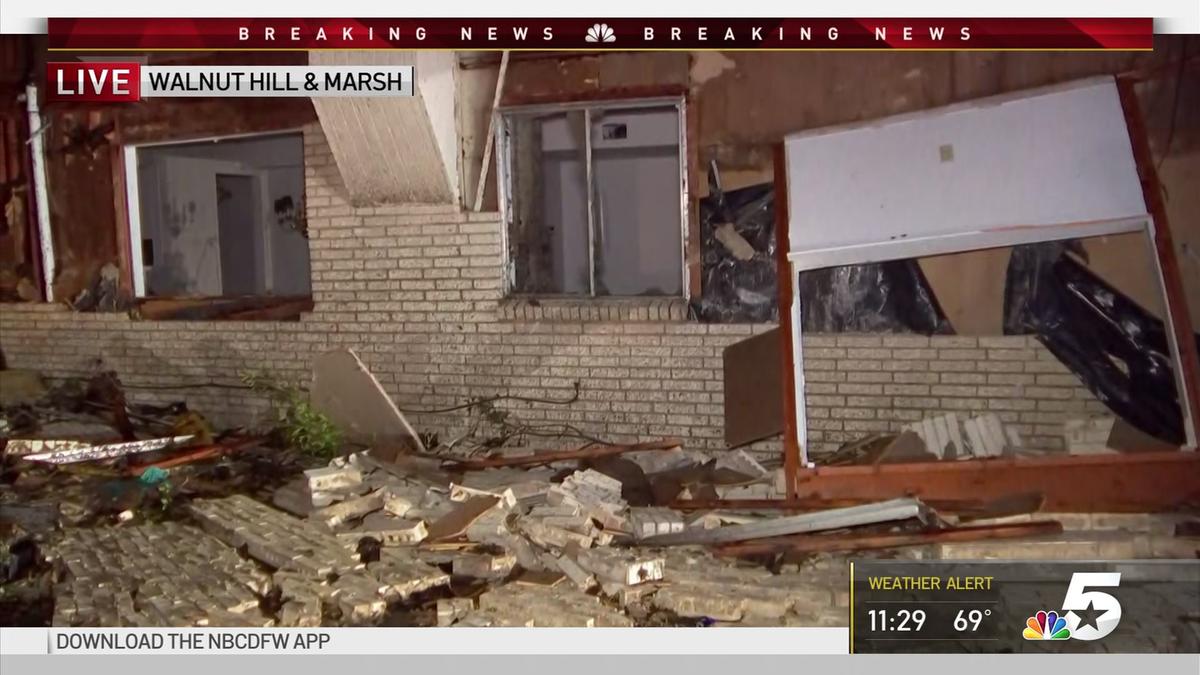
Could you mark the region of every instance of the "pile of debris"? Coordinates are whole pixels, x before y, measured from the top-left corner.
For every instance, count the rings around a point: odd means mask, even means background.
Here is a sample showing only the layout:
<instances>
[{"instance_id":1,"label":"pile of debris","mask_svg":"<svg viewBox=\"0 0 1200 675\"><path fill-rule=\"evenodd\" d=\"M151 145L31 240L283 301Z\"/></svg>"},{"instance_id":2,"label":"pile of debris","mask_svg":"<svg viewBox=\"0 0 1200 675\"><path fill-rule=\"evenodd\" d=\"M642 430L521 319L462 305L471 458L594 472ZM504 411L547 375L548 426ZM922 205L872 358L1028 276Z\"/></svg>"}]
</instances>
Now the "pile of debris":
<instances>
[{"instance_id":1,"label":"pile of debris","mask_svg":"<svg viewBox=\"0 0 1200 675\"><path fill-rule=\"evenodd\" d=\"M311 426L267 434L215 430L181 404L159 407L130 405L116 376L105 373L70 394L41 387L33 398L0 405L6 429L0 502L0 569L0 620L27 624L8 605L48 603L42 621L56 625L217 626L427 625L478 626L845 625L847 568L839 555L885 548L887 556L924 555L928 545L989 539L1043 537L1063 532L1056 520L958 526L955 515L990 518L1033 513L1042 507L1041 495L1020 495L996 504L927 504L909 497L869 503L786 502L781 470L740 449L708 454L685 449L678 438L623 445L589 440L580 447L549 451L511 446L517 427L484 402L481 407L504 429L501 440L460 437L445 443L417 434L358 357L347 351L319 356L309 392L277 389L292 411L281 420L306 419ZM963 441L954 418L846 447L845 461L858 463L999 454L1017 441L989 419L968 420Z\"/></svg>"}]
</instances>

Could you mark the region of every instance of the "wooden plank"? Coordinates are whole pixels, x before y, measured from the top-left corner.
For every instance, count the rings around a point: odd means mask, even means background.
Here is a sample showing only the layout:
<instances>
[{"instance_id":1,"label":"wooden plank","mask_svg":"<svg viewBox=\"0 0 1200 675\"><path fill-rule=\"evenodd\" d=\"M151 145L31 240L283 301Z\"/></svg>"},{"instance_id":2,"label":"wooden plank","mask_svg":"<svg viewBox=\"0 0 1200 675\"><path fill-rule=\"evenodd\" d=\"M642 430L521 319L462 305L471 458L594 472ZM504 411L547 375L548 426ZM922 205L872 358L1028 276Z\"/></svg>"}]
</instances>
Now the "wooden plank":
<instances>
[{"instance_id":1,"label":"wooden plank","mask_svg":"<svg viewBox=\"0 0 1200 675\"><path fill-rule=\"evenodd\" d=\"M1134 83L1127 80L1117 80L1117 86L1146 206L1154 221L1153 241L1167 308L1167 319L1176 359L1176 380L1184 416L1186 443L1193 451L1197 443L1195 425L1200 418L1200 361L1185 291L1176 255L1165 204Z\"/></svg>"},{"instance_id":2,"label":"wooden plank","mask_svg":"<svg viewBox=\"0 0 1200 675\"><path fill-rule=\"evenodd\" d=\"M668 438L657 441L626 445L600 445L571 450L567 450L516 456L488 458L462 461L455 464L455 468L463 470L472 470L499 467L532 466L557 461L565 461L587 459L593 459L637 451L677 449L683 445L679 438Z\"/></svg>"},{"instance_id":3,"label":"wooden plank","mask_svg":"<svg viewBox=\"0 0 1200 675\"><path fill-rule=\"evenodd\" d=\"M148 298L138 301L138 313L141 318L155 320L238 320L246 318L281 318L275 314L281 311L292 313L312 310L312 299L308 296L246 296L244 297Z\"/></svg>"},{"instance_id":4,"label":"wooden plank","mask_svg":"<svg viewBox=\"0 0 1200 675\"><path fill-rule=\"evenodd\" d=\"M499 67L497 82L493 98L484 148L484 153L477 183L476 195L473 204L473 211L477 212L481 211L486 187L486 183L492 158L494 141L496 133L496 114L501 100L510 57L510 50L505 50L502 55Z\"/></svg>"},{"instance_id":5,"label":"wooden plank","mask_svg":"<svg viewBox=\"0 0 1200 675\"><path fill-rule=\"evenodd\" d=\"M782 553L809 553L866 550L928 545L955 542L1052 536L1062 533L1063 527L1058 521L1035 521L1028 523L961 527L947 530L898 533L851 533L831 535L792 536L738 543L717 547L714 552L723 556L746 556Z\"/></svg>"},{"instance_id":6,"label":"wooden plank","mask_svg":"<svg viewBox=\"0 0 1200 675\"><path fill-rule=\"evenodd\" d=\"M113 149L110 153L112 178L113 202L116 224L116 242L117 262L119 271L118 284L120 290L132 296L134 291L133 266L132 255L141 255L140 242L135 254L130 235L129 211L127 202L128 188L126 181L127 169L125 165L120 120L115 118L113 137L111 144Z\"/></svg>"},{"instance_id":7,"label":"wooden plank","mask_svg":"<svg viewBox=\"0 0 1200 675\"><path fill-rule=\"evenodd\" d=\"M875 501L905 495L917 496L931 505L946 501L991 500L1018 493L1037 492L1046 496L1045 510L1053 512L1139 512L1172 510L1186 504L1200 502L1200 453L1176 452L1148 452L1129 454L1028 457L1009 457L915 464L894 464L874 466L839 466L821 467L801 472L798 485L800 499Z\"/></svg>"},{"instance_id":8,"label":"wooden plank","mask_svg":"<svg viewBox=\"0 0 1200 675\"><path fill-rule=\"evenodd\" d=\"M796 301L793 288L795 281L787 255L790 249L788 207L787 199L788 189L785 146L781 142L774 147L775 251L779 299L780 371L783 403L783 437L785 493L788 498L796 497L796 478L801 466L799 439L800 430L797 424L798 407L795 371L796 366L792 348L794 336L800 331L800 327L792 325L792 304Z\"/></svg>"},{"instance_id":9,"label":"wooden plank","mask_svg":"<svg viewBox=\"0 0 1200 675\"><path fill-rule=\"evenodd\" d=\"M352 350L343 349L324 353L314 358L312 384L310 388L310 399L314 408L327 415L342 431L348 440L372 445L383 444L391 446L407 444L418 452L424 452L425 448L417 433L376 378Z\"/></svg>"},{"instance_id":10,"label":"wooden plank","mask_svg":"<svg viewBox=\"0 0 1200 675\"><path fill-rule=\"evenodd\" d=\"M723 351L724 407L724 432L725 444L732 448L776 435L784 431L781 370L779 366L781 359L779 352L782 346L781 331L777 328L756 336L729 345Z\"/></svg>"},{"instance_id":11,"label":"wooden plank","mask_svg":"<svg viewBox=\"0 0 1200 675\"><path fill-rule=\"evenodd\" d=\"M499 497L483 495L473 497L446 515L429 525L427 540L434 541L454 538L462 535L472 523L479 519L482 515L497 505L500 501Z\"/></svg>"}]
</instances>

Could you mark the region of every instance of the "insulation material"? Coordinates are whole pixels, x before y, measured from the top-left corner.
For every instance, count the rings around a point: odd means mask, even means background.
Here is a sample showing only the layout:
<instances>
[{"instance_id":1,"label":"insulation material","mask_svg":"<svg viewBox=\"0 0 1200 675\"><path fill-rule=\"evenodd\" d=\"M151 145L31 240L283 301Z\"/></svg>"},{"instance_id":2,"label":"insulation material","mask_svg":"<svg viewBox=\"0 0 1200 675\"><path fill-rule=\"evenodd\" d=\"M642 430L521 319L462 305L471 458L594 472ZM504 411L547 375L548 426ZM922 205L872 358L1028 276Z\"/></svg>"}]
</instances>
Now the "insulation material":
<instances>
[{"instance_id":1,"label":"insulation material","mask_svg":"<svg viewBox=\"0 0 1200 675\"><path fill-rule=\"evenodd\" d=\"M1184 443L1184 425L1169 345L1163 322L1100 279L1066 252L1083 252L1077 242L1052 242L1015 247L1008 267L1005 306L1005 333L1010 334L1033 334L1082 381L1085 386L1112 411L1143 432L1173 444Z\"/></svg>"}]
</instances>

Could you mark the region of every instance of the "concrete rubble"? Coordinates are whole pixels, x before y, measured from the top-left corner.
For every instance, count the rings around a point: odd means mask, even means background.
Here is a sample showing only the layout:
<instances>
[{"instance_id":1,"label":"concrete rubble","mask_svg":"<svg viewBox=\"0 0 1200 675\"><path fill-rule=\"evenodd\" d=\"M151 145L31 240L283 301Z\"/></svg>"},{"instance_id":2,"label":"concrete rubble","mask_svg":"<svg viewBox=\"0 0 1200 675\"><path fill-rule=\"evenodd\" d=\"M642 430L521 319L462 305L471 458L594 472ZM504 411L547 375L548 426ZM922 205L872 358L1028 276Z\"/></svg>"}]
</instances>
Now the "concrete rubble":
<instances>
[{"instance_id":1,"label":"concrete rubble","mask_svg":"<svg viewBox=\"0 0 1200 675\"><path fill-rule=\"evenodd\" d=\"M1037 538L1041 544L1060 545L1063 525L1053 521L965 526L912 497L793 511L721 500L781 498L781 470L742 450L706 454L682 449L677 438L627 446L592 445L544 454L521 448L500 448L484 457L440 446L429 452L366 449L324 460L283 464L274 448L257 458L235 489L211 488L231 476L181 471L198 451L168 447L131 469L124 466L144 454L109 464L125 482L101 484L101 520L95 520L96 497L71 492L40 507L9 504L0 498L0 523L16 522L14 551L44 543L41 553L53 584L53 626L260 626L309 627L339 625L540 626L845 625L846 565L831 552L887 548L888 554L957 558L956 550L1000 551L997 539ZM162 440L113 444L32 437L7 443L8 462L35 453L119 452ZM852 451L869 462L893 461L929 453L919 433L867 440ZM1042 501L1021 495L1004 503L976 505L974 516L1031 514ZM1160 534L1148 536L1146 550L1179 553L1195 542ZM174 480L184 484L196 475L203 490L171 503ZM27 573L31 565L13 553L0 566L6 577ZM278 480L258 491L263 463L281 468ZM1098 554L1113 547L1097 542ZM964 447L976 447L971 432ZM212 430L199 430L212 443Z\"/></svg>"},{"instance_id":2,"label":"concrete rubble","mask_svg":"<svg viewBox=\"0 0 1200 675\"><path fill-rule=\"evenodd\" d=\"M219 625L258 626L270 624L259 610L260 600L270 590L271 578L251 562L241 559L235 550L194 527L171 522L104 530L78 530L54 551L65 577L57 586L53 624L57 626L85 626L96 625L154 627Z\"/></svg>"}]
</instances>

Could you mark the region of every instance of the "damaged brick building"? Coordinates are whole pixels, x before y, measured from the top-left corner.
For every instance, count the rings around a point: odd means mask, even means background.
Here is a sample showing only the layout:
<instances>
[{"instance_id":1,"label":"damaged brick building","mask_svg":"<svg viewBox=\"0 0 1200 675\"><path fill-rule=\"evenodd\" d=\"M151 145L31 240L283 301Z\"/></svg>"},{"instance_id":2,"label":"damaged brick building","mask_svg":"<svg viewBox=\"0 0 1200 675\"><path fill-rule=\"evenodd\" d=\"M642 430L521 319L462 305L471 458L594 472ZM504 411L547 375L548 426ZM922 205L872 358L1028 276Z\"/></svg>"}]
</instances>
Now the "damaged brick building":
<instances>
[{"instance_id":1,"label":"damaged brick building","mask_svg":"<svg viewBox=\"0 0 1200 675\"><path fill-rule=\"evenodd\" d=\"M333 63L366 58L417 65L419 95L412 99L152 100L129 106L41 107L47 204L34 206L24 80L47 56L23 40L5 38L4 106L7 225L0 254L0 342L9 367L36 369L52 380L113 368L136 400L183 400L221 423L255 425L267 415L268 401L252 392L210 385L236 383L245 371L266 371L287 381L306 382L315 356L333 348L353 348L420 432L452 439L472 423L469 411L431 412L496 395L579 400L568 406L516 401L501 404L532 427L570 427L615 442L674 435L698 451L726 448L726 347L776 327L776 296L766 320L704 315L704 302L753 305L759 297L711 298L705 247L725 246L702 230L703 199L773 181L774 149L786 134L918 111L1102 74L1134 79L1161 181L1193 327L1200 327L1200 240L1195 185L1200 175L1200 110L1194 39L1160 37L1154 53L682 53L514 54L506 64L495 153L487 144L501 57L497 54L357 54L149 55L150 63ZM1114 415L1084 382L1030 334L1005 334L1002 310L1010 247L919 259L945 325L926 334L893 325L871 332L803 331L807 452L814 459L856 440L949 413L993 413L1031 449L1063 456L1092 428L1107 429ZM185 235L146 249L153 214L144 167L151 157L191 143L211 148L281 138L293 143L291 168L302 167L303 185L285 196L265 199L267 226L293 229L275 241L273 273L232 250L214 249L225 284L145 287L169 246L187 242ZM540 182L526 189L518 170L531 152L519 127L522 111L560 118L567 142L573 125L590 119L604 139L633 144L638 116L665 113L677 136L646 143L654 152L614 148L612 170L596 167L605 208L615 213L624 199L666 202L668 226L638 249L606 243L652 229L649 221L628 232L613 229L601 251L567 252L549 265L585 271L521 294L519 241L524 225L550 221ZM1164 308L1149 252L1135 233L1086 240L1089 269L1160 318ZM645 186L677 157L679 195L619 183L625 164L663 159L644 175ZM578 146L550 147L554 130L545 122L536 137L563 182L579 177ZM271 166L223 170L214 151L190 164L216 175L266 175ZM640 282L621 291L597 269L596 257L609 256L611 275ZM778 432L749 446L763 457L779 458ZM296 241L302 280L278 270ZM246 303L230 308L176 296L225 296ZM116 285L118 300L93 306L105 283ZM39 241L37 209L44 206L50 241ZM509 200L508 223L496 190L498 173ZM754 246L748 255L774 264L774 251ZM241 264L255 268L258 278L236 281ZM197 270L214 264L198 255L183 262ZM758 401L780 407L779 393L767 390ZM556 444L551 432L529 444ZM230 179L230 194L247 187Z\"/></svg>"}]
</instances>

